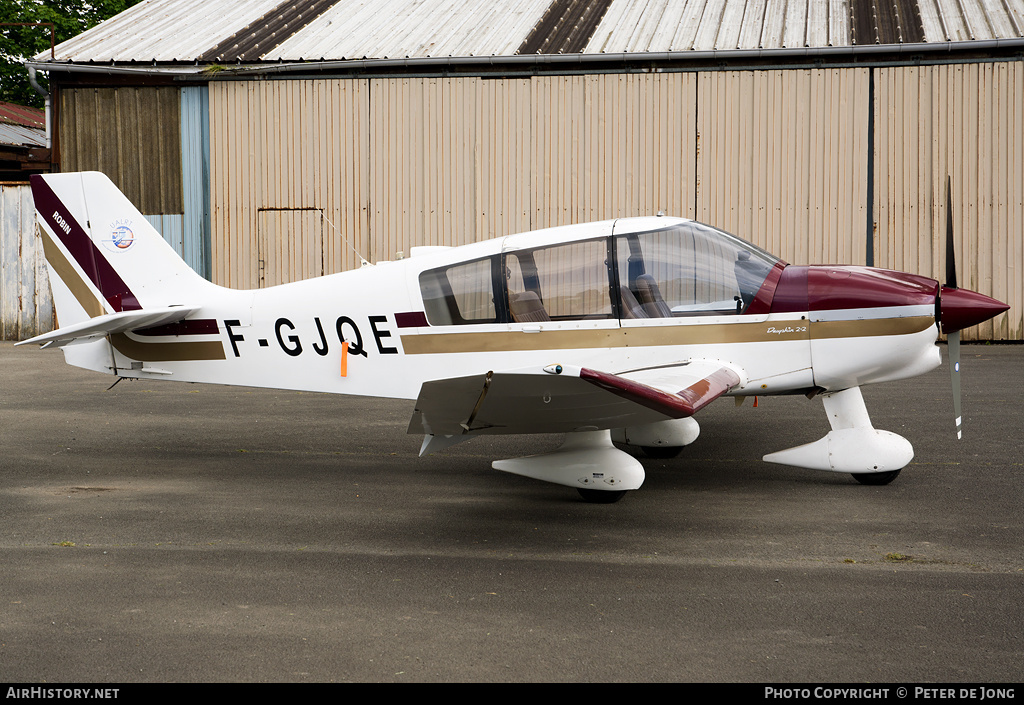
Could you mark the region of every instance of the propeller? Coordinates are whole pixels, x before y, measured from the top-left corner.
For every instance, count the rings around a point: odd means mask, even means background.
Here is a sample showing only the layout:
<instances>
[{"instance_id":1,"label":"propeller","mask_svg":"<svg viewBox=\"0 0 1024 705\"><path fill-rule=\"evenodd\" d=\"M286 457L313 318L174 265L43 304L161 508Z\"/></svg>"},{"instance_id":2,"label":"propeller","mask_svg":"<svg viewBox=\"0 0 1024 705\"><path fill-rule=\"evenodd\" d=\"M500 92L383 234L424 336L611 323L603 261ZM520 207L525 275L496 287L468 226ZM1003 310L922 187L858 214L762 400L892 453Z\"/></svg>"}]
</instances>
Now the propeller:
<instances>
[{"instance_id":1,"label":"propeller","mask_svg":"<svg viewBox=\"0 0 1024 705\"><path fill-rule=\"evenodd\" d=\"M1009 309L1007 304L980 293L966 289L959 288L957 283L954 242L951 188L951 179L947 175L946 282L942 285L939 297L939 317L942 332L947 336L956 430L958 440L962 437L961 395L960 378L960 330L984 322Z\"/></svg>"},{"instance_id":2,"label":"propeller","mask_svg":"<svg viewBox=\"0 0 1024 705\"><path fill-rule=\"evenodd\" d=\"M962 438L961 386L960 381L960 329L947 333L947 338L956 431L958 440ZM943 288L943 293L947 290L957 290L957 284L953 227L951 189L951 177L947 176L946 241L946 282Z\"/></svg>"}]
</instances>

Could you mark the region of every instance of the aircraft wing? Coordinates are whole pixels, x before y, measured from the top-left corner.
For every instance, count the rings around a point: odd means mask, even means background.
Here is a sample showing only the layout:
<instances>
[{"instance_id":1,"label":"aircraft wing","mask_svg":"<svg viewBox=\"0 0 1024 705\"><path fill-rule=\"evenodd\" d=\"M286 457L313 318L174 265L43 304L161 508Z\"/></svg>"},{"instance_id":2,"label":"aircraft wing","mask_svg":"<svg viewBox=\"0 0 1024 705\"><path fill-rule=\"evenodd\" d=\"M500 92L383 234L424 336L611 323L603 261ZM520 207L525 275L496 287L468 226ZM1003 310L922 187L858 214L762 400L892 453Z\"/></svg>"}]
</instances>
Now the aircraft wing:
<instances>
[{"instance_id":1,"label":"aircraft wing","mask_svg":"<svg viewBox=\"0 0 1024 705\"><path fill-rule=\"evenodd\" d=\"M129 311L108 314L89 319L77 324L69 325L18 343L15 345L42 344L46 347L63 347L70 344L89 342L109 335L133 330L150 328L180 321L196 311L199 307L173 306L169 307Z\"/></svg>"},{"instance_id":2,"label":"aircraft wing","mask_svg":"<svg viewBox=\"0 0 1024 705\"><path fill-rule=\"evenodd\" d=\"M691 416L715 399L741 383L742 370L717 360L692 360L671 365L612 373L587 368L556 365L430 381L422 385L408 432L438 437L453 437L445 446L471 434L555 433L620 428Z\"/></svg>"}]
</instances>

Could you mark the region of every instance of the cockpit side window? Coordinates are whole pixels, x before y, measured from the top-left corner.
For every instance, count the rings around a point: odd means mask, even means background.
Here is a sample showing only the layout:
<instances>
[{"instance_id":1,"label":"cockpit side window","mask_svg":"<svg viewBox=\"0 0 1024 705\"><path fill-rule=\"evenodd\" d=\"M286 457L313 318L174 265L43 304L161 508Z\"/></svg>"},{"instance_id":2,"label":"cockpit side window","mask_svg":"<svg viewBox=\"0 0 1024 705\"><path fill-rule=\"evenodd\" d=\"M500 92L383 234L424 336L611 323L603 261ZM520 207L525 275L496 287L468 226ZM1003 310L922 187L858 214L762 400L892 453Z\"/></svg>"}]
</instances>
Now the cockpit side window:
<instances>
[{"instance_id":1,"label":"cockpit side window","mask_svg":"<svg viewBox=\"0 0 1024 705\"><path fill-rule=\"evenodd\" d=\"M428 322L433 326L490 323L497 322L498 316L494 300L493 274L496 258L487 258L426 271L421 274L419 280Z\"/></svg>"},{"instance_id":2,"label":"cockpit side window","mask_svg":"<svg viewBox=\"0 0 1024 705\"><path fill-rule=\"evenodd\" d=\"M699 315L741 314L753 300L758 290L777 260L767 253L733 236L700 223L689 222L659 230L618 236L616 242L618 277L623 303L622 318L663 318ZM634 310L625 303L635 301L640 305Z\"/></svg>"},{"instance_id":3,"label":"cockpit side window","mask_svg":"<svg viewBox=\"0 0 1024 705\"><path fill-rule=\"evenodd\" d=\"M507 253L504 257L508 307L512 322L528 322L612 318L612 310L609 283L607 239L601 239Z\"/></svg>"},{"instance_id":4,"label":"cockpit side window","mask_svg":"<svg viewBox=\"0 0 1024 705\"><path fill-rule=\"evenodd\" d=\"M607 319L617 316L628 319L740 314L748 307L778 260L760 249L729 234L695 222L685 222L667 228L615 236L612 251L606 238L521 250L424 271L419 279L427 319L431 326Z\"/></svg>"}]
</instances>

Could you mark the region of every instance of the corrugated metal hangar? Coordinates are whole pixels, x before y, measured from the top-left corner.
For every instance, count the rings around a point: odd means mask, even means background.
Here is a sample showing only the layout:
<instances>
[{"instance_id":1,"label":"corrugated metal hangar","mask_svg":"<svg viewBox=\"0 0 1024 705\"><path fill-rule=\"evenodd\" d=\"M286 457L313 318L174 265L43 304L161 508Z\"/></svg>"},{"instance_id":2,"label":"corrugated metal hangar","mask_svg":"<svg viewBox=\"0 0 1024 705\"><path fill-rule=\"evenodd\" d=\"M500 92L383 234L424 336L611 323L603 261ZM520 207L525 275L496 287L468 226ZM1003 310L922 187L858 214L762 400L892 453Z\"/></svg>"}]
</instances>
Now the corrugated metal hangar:
<instances>
[{"instance_id":1,"label":"corrugated metal hangar","mask_svg":"<svg viewBox=\"0 0 1024 705\"><path fill-rule=\"evenodd\" d=\"M699 219L735 233L793 263L873 264L943 278L946 177L951 176L960 283L1011 304L1011 311L965 334L966 339L1024 340L1024 0L525 0L507 7L487 0L225 0L148 0L28 63L30 69L49 71L54 120L54 161L61 171L97 169L108 173L200 273L225 286L259 287L402 256L415 245L460 244L550 225L661 212Z\"/></svg>"}]
</instances>

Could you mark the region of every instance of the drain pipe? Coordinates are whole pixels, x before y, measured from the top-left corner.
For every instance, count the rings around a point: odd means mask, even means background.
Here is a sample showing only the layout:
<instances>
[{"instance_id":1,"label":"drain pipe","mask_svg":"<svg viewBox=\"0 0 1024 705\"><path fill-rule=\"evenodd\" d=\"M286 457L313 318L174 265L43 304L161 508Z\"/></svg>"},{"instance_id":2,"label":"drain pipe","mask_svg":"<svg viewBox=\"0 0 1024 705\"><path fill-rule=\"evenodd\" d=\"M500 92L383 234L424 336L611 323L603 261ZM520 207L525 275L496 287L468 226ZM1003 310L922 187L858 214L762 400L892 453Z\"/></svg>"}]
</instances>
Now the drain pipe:
<instances>
[{"instance_id":1,"label":"drain pipe","mask_svg":"<svg viewBox=\"0 0 1024 705\"><path fill-rule=\"evenodd\" d=\"M41 87L37 81L36 76L36 69L30 65L28 68L29 81L34 90L45 99L45 124L46 148L51 150L51 97L48 91Z\"/></svg>"}]
</instances>

